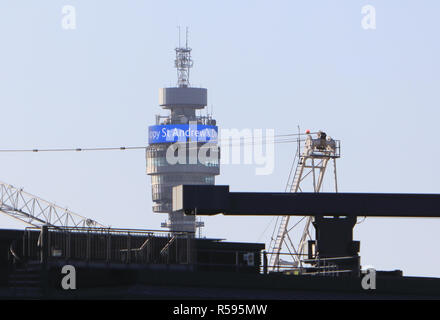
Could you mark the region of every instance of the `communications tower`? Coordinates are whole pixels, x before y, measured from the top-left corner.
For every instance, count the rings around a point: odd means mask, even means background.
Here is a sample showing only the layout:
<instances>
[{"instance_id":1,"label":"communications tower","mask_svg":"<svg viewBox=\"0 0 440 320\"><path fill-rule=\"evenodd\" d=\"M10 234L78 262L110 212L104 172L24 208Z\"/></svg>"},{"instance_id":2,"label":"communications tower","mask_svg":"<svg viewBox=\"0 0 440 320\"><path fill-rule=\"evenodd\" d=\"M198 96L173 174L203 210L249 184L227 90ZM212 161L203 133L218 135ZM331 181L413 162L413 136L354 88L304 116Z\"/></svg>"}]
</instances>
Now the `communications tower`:
<instances>
[{"instance_id":1,"label":"communications tower","mask_svg":"<svg viewBox=\"0 0 440 320\"><path fill-rule=\"evenodd\" d=\"M188 45L188 31L187 29L185 46L179 45L176 49L175 67L177 71L177 86L159 89L159 105L168 112L167 116L157 115L155 125L149 127L149 145L146 150L147 174L151 176L152 199L154 203L152 212L159 213L168 213L168 220L161 226L167 228L172 232L195 232L197 227L203 227L203 222L197 222L195 216L186 216L182 213L172 213L172 187L184 184L211 185L215 184L215 176L219 174L219 163L218 130L215 120L206 111L204 116L201 111L207 106L207 88L190 87L189 77L193 62L191 58L191 49Z\"/></svg>"}]
</instances>

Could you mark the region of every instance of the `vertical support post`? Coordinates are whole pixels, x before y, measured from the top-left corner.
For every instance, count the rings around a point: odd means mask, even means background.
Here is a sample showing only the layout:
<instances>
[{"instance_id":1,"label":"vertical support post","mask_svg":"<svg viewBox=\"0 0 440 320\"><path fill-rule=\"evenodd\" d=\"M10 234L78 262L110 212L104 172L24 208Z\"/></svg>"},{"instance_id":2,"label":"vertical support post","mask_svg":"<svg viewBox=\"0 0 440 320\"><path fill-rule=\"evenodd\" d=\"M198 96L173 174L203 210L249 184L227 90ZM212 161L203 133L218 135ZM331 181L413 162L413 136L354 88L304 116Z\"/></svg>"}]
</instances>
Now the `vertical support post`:
<instances>
[{"instance_id":1,"label":"vertical support post","mask_svg":"<svg viewBox=\"0 0 440 320\"><path fill-rule=\"evenodd\" d=\"M180 264L178 252L178 245L180 237L180 236L176 238L175 241L175 257L176 261L175 262L176 264Z\"/></svg>"},{"instance_id":2,"label":"vertical support post","mask_svg":"<svg viewBox=\"0 0 440 320\"><path fill-rule=\"evenodd\" d=\"M190 233L187 233L187 264L191 264L192 262L191 255L192 251L191 244L191 240Z\"/></svg>"},{"instance_id":3,"label":"vertical support post","mask_svg":"<svg viewBox=\"0 0 440 320\"><path fill-rule=\"evenodd\" d=\"M46 268L48 259L48 253L49 249L48 240L48 228L45 224L41 227L40 240L40 261L44 269Z\"/></svg>"},{"instance_id":4,"label":"vertical support post","mask_svg":"<svg viewBox=\"0 0 440 320\"><path fill-rule=\"evenodd\" d=\"M27 247L28 251L27 249L27 256L30 260L31 256L31 234L30 230L27 230L27 242L28 242Z\"/></svg>"},{"instance_id":5,"label":"vertical support post","mask_svg":"<svg viewBox=\"0 0 440 320\"><path fill-rule=\"evenodd\" d=\"M41 280L43 292L43 294L46 294L49 284L48 277L49 279L48 270L48 257L50 245L49 242L49 229L47 225L43 225L41 228L40 238L39 239L41 262L42 273L41 274L42 279Z\"/></svg>"},{"instance_id":6,"label":"vertical support post","mask_svg":"<svg viewBox=\"0 0 440 320\"><path fill-rule=\"evenodd\" d=\"M106 262L109 263L111 259L111 235L109 232L107 235L107 239L106 256Z\"/></svg>"},{"instance_id":7,"label":"vertical support post","mask_svg":"<svg viewBox=\"0 0 440 320\"><path fill-rule=\"evenodd\" d=\"M316 181L315 170L315 164L313 156L311 159L312 165L312 169L313 183L314 192L318 192L317 189Z\"/></svg>"},{"instance_id":8,"label":"vertical support post","mask_svg":"<svg viewBox=\"0 0 440 320\"><path fill-rule=\"evenodd\" d=\"M24 236L22 240L22 258L25 260L27 260L26 254L27 250L26 246L27 242L26 241L27 233L25 230L24 235Z\"/></svg>"},{"instance_id":9,"label":"vertical support post","mask_svg":"<svg viewBox=\"0 0 440 320\"><path fill-rule=\"evenodd\" d=\"M47 251L48 259L50 258L52 254L51 249L51 239L52 241L51 233L49 232L47 232Z\"/></svg>"},{"instance_id":10,"label":"vertical support post","mask_svg":"<svg viewBox=\"0 0 440 320\"><path fill-rule=\"evenodd\" d=\"M67 231L66 238L66 259L69 260L71 259L71 232L69 231Z\"/></svg>"},{"instance_id":11,"label":"vertical support post","mask_svg":"<svg viewBox=\"0 0 440 320\"><path fill-rule=\"evenodd\" d=\"M86 261L89 262L91 257L91 236L89 230L87 233L86 250Z\"/></svg>"},{"instance_id":12,"label":"vertical support post","mask_svg":"<svg viewBox=\"0 0 440 320\"><path fill-rule=\"evenodd\" d=\"M131 237L129 232L127 235L127 253L126 262L129 264L131 260Z\"/></svg>"},{"instance_id":13,"label":"vertical support post","mask_svg":"<svg viewBox=\"0 0 440 320\"><path fill-rule=\"evenodd\" d=\"M146 246L145 250L145 254L143 256L143 262L146 263L150 263L151 259L151 252L150 247L152 244L153 240L153 236L151 235L149 235L149 240Z\"/></svg>"},{"instance_id":14,"label":"vertical support post","mask_svg":"<svg viewBox=\"0 0 440 320\"><path fill-rule=\"evenodd\" d=\"M335 191L337 194L338 190L337 175L336 166L336 158L333 159L334 166L334 170L335 186Z\"/></svg>"},{"instance_id":15,"label":"vertical support post","mask_svg":"<svg viewBox=\"0 0 440 320\"><path fill-rule=\"evenodd\" d=\"M319 173L318 180L317 191L315 192L320 192L322 185L323 180L326 169L328 164L329 158L326 158L321 161L321 168L319 168Z\"/></svg>"},{"instance_id":16,"label":"vertical support post","mask_svg":"<svg viewBox=\"0 0 440 320\"><path fill-rule=\"evenodd\" d=\"M239 270L239 252L237 251L235 252L236 258L236 264L235 262L236 268L236 272L240 271Z\"/></svg>"},{"instance_id":17,"label":"vertical support post","mask_svg":"<svg viewBox=\"0 0 440 320\"><path fill-rule=\"evenodd\" d=\"M267 274L268 272L268 267L267 263L268 265L267 252L265 251L263 251L263 274Z\"/></svg>"}]
</instances>

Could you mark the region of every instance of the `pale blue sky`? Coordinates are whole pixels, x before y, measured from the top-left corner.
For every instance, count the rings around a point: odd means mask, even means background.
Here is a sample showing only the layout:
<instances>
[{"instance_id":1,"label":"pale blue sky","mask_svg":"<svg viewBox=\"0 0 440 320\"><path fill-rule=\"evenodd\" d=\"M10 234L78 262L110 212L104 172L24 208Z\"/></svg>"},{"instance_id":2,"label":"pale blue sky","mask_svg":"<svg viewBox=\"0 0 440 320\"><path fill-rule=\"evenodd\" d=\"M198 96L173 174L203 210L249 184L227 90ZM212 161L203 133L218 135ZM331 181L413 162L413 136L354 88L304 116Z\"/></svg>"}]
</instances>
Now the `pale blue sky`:
<instances>
[{"instance_id":1,"label":"pale blue sky","mask_svg":"<svg viewBox=\"0 0 440 320\"><path fill-rule=\"evenodd\" d=\"M158 111L158 88L175 84L174 48L177 43L177 25L190 26L190 43L195 63L190 82L208 88L208 101L221 128L275 128L277 134L293 133L297 127L326 131L333 137L342 140L342 156L338 165L340 191L352 192L395 192L440 193L437 159L440 155L438 144L439 92L440 84L439 1L381 1L235 1L55 0L2 0L0 4L0 63L1 149L12 148L142 145L147 143L147 128ZM145 175L145 157L143 151L94 153L0 154L0 179L114 227L158 228L167 216L151 213L150 178ZM440 219L368 219L355 228L355 238L361 241L362 263L372 265L378 269L403 269L405 274L440 276L440 257L436 245L440 240ZM276 146L276 166L273 175L257 176L253 166L223 166L217 184L230 184L233 191L283 191L295 145L280 144ZM261 235L271 218L217 217L205 218L204 235L236 241L266 241L272 229ZM361 28L361 7L368 4L375 6L377 13L377 29L366 31ZM69 32L61 28L62 9L63 5L74 5L77 12L77 29ZM0 216L0 228L23 227L9 218Z\"/></svg>"}]
</instances>

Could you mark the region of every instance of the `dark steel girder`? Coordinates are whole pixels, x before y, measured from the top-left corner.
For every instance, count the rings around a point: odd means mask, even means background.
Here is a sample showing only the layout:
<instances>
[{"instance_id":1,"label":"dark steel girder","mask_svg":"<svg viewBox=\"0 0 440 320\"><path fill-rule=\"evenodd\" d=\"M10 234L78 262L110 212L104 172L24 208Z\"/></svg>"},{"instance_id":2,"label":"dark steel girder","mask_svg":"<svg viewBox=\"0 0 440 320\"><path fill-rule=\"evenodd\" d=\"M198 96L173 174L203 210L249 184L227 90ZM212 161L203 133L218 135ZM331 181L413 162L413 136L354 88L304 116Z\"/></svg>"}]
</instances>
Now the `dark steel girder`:
<instances>
[{"instance_id":1,"label":"dark steel girder","mask_svg":"<svg viewBox=\"0 0 440 320\"><path fill-rule=\"evenodd\" d=\"M173 188L173 211L182 211L188 215L213 215L217 214L232 215L241 215L314 216L346 216L389 217L440 217L440 194L410 194L388 193L282 193L260 192L229 192L229 186L184 185Z\"/></svg>"}]
</instances>

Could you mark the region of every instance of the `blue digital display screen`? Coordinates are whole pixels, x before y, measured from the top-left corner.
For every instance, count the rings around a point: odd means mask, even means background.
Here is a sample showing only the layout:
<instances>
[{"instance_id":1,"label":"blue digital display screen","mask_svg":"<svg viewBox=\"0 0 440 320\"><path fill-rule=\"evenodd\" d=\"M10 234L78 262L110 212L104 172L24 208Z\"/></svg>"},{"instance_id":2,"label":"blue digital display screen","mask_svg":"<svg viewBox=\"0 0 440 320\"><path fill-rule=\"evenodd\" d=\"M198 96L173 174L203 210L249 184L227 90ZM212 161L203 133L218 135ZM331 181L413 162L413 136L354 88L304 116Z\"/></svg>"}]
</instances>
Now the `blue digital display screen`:
<instances>
[{"instance_id":1,"label":"blue digital display screen","mask_svg":"<svg viewBox=\"0 0 440 320\"><path fill-rule=\"evenodd\" d=\"M218 127L210 125L190 124L173 124L171 125L157 125L149 127L149 144L158 143L188 142L212 142L216 143L218 139Z\"/></svg>"}]
</instances>

